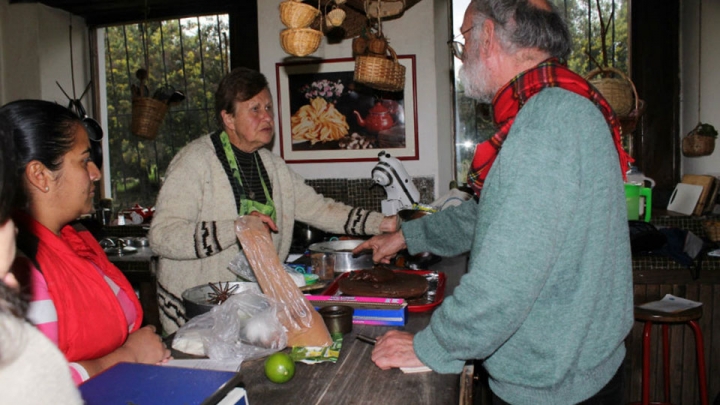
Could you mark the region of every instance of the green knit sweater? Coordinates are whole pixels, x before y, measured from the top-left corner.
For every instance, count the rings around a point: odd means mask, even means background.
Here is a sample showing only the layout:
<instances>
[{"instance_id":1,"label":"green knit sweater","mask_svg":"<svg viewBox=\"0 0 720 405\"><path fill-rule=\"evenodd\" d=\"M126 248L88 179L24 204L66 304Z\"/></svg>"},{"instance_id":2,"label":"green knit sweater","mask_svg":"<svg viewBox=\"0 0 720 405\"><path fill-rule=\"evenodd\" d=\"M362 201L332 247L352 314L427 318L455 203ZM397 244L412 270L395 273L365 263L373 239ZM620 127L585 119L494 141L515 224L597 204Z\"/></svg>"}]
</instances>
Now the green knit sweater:
<instances>
[{"instance_id":1,"label":"green knit sweater","mask_svg":"<svg viewBox=\"0 0 720 405\"><path fill-rule=\"evenodd\" d=\"M490 387L497 396L512 404L572 404L588 399L608 383L625 357L624 340L632 325L632 283L630 247L623 187L618 158L607 124L599 110L588 100L565 90L552 88L541 91L522 108L488 176L479 203L470 202L415 221L404 223L402 228L410 253L429 251L446 257L470 251L468 270L455 290L434 313L429 327L414 336L414 349L421 361L439 373L458 373L467 359L481 359L490 376Z\"/></svg>"}]
</instances>

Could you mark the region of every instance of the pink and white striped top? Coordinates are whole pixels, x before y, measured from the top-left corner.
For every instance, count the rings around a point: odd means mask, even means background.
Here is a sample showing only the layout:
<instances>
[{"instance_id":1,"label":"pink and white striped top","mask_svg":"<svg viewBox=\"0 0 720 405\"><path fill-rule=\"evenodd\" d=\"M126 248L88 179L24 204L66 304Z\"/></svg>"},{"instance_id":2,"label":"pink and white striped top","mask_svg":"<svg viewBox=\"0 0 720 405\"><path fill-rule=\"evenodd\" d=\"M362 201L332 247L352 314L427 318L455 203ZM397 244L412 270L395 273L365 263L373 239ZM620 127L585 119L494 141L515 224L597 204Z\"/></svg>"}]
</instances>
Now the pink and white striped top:
<instances>
[{"instance_id":1,"label":"pink and white striped top","mask_svg":"<svg viewBox=\"0 0 720 405\"><path fill-rule=\"evenodd\" d=\"M29 304L27 314L28 320L32 323L49 339L57 345L59 341L58 324L57 312L54 304L50 296L45 278L42 274L29 259L22 257L18 257L17 260L24 260L30 270L30 283L32 294ZM115 294L122 309L128 324L128 331L132 330L137 315L134 305L127 295L119 286L103 273L99 267L95 266L96 270L101 274L112 290ZM71 373L74 381L78 385L89 378L87 371L78 363L70 363Z\"/></svg>"}]
</instances>

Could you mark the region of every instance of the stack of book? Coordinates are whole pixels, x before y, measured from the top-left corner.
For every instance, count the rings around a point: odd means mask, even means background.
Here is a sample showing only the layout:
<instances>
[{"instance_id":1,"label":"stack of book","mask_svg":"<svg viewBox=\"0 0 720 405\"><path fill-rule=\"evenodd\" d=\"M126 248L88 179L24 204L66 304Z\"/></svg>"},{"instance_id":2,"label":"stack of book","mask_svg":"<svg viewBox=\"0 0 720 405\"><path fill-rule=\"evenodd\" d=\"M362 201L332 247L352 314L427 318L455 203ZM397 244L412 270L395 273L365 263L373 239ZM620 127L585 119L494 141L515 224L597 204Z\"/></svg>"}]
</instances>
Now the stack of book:
<instances>
[{"instance_id":1,"label":"stack of book","mask_svg":"<svg viewBox=\"0 0 720 405\"><path fill-rule=\"evenodd\" d=\"M404 299L400 298L361 297L349 296L323 295L307 295L306 298L317 308L333 305L343 305L352 307L354 309L353 318L353 324L383 325L388 326L404 326L407 320L407 303Z\"/></svg>"}]
</instances>

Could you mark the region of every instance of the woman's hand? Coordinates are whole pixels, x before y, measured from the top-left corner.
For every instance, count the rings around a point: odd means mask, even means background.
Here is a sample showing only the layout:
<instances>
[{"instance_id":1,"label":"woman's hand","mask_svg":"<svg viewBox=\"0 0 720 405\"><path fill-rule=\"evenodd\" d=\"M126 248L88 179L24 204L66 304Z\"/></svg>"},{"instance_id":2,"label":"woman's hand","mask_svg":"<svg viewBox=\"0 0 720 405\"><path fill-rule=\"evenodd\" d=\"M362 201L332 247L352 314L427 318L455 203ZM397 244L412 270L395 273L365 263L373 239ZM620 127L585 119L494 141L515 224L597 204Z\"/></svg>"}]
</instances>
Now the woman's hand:
<instances>
[{"instance_id":1,"label":"woman's hand","mask_svg":"<svg viewBox=\"0 0 720 405\"><path fill-rule=\"evenodd\" d=\"M261 219L261 221L265 224L268 229L272 231L277 233L279 230L277 226L270 216L263 214L258 211L254 211L249 214L250 215L255 216Z\"/></svg>"},{"instance_id":2,"label":"woman's hand","mask_svg":"<svg viewBox=\"0 0 720 405\"><path fill-rule=\"evenodd\" d=\"M151 325L147 325L130 334L122 348L128 351L137 363L152 364L158 363L166 361L170 358L170 351L162 341L162 337L155 333L155 327Z\"/></svg>"},{"instance_id":3,"label":"woman's hand","mask_svg":"<svg viewBox=\"0 0 720 405\"><path fill-rule=\"evenodd\" d=\"M414 335L410 333L396 330L391 330L384 335L378 338L371 355L371 359L380 369L385 370L392 368L407 367L420 367L424 365L415 354L413 346L413 339Z\"/></svg>"},{"instance_id":4,"label":"woman's hand","mask_svg":"<svg viewBox=\"0 0 720 405\"><path fill-rule=\"evenodd\" d=\"M382 233L389 233L398 231L400 228L401 221L398 215L394 215L390 216L385 216L381 222L379 228Z\"/></svg>"},{"instance_id":5,"label":"woman's hand","mask_svg":"<svg viewBox=\"0 0 720 405\"><path fill-rule=\"evenodd\" d=\"M106 369L107 369L120 362L129 362L149 364L153 364L164 363L171 359L171 352L164 344L161 337L155 333L155 327L151 325L147 325L130 334L123 345L105 356L96 359L77 362L89 373L87 374L91 377Z\"/></svg>"}]
</instances>

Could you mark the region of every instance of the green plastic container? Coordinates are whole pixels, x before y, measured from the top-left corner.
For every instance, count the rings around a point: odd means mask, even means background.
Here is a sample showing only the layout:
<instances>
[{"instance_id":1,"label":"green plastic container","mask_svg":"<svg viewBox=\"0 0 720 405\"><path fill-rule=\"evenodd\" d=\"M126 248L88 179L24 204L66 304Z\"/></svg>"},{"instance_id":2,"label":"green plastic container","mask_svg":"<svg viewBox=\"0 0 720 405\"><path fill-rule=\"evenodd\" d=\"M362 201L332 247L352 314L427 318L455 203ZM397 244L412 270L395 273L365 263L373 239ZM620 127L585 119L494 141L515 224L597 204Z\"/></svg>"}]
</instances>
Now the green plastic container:
<instances>
[{"instance_id":1,"label":"green plastic container","mask_svg":"<svg viewBox=\"0 0 720 405\"><path fill-rule=\"evenodd\" d=\"M625 190L627 210L628 220L640 220L640 210L641 204L644 208L644 217L642 220L646 222L650 222L652 201L652 188L643 187L639 185L626 183L625 185Z\"/></svg>"}]
</instances>

